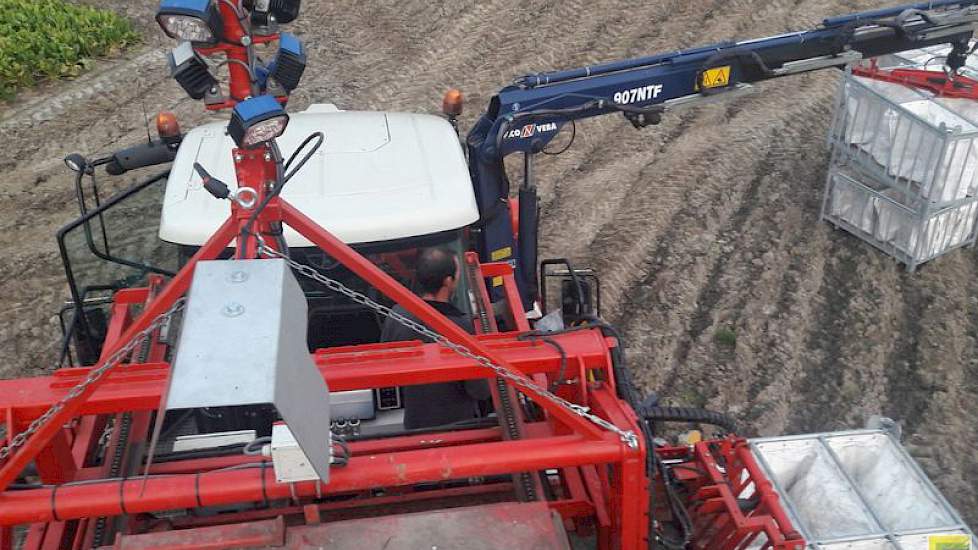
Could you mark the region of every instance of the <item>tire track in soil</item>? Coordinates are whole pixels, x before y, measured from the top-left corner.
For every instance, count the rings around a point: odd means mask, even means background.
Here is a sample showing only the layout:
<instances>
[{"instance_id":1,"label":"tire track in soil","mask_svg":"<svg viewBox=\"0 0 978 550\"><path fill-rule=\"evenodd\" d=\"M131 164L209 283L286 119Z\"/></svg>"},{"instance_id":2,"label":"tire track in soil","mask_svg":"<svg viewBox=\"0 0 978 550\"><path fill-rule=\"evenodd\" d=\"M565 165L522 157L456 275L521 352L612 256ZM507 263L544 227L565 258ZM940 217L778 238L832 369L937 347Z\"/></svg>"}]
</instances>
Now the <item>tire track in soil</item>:
<instances>
[{"instance_id":1,"label":"tire track in soil","mask_svg":"<svg viewBox=\"0 0 978 550\"><path fill-rule=\"evenodd\" d=\"M927 386L917 370L922 367L921 358L920 339L922 335L922 314L932 305L933 300L925 295L920 288L904 286L901 315L903 321L896 335L896 344L892 353L887 362L890 366L887 370L887 377L890 381L885 391L890 405L887 412L888 416L903 419L903 427L912 434L920 427L922 416L929 406L926 393L921 391Z\"/></svg>"},{"instance_id":2,"label":"tire track in soil","mask_svg":"<svg viewBox=\"0 0 978 550\"><path fill-rule=\"evenodd\" d=\"M695 341L699 339L708 328L715 326L713 312L726 293L721 289L721 279L726 275L733 256L719 256L707 275L705 282L700 288L699 293L695 301L696 306L690 321L690 327L684 339L678 344L675 358L668 377L662 384L664 395L671 395L677 372L687 361ZM776 166L773 160L775 152L771 149L759 163L753 177L743 195L738 208L726 222L724 232L729 232L734 228L742 227L753 211L759 198L759 192L765 179ZM751 265L746 280L754 280L762 267ZM672 241L667 237L662 242Z\"/></svg>"},{"instance_id":3,"label":"tire track in soil","mask_svg":"<svg viewBox=\"0 0 978 550\"><path fill-rule=\"evenodd\" d=\"M780 31L788 11L776 11L772 9L767 9L755 14L750 23L745 23L744 26L752 26L751 32L755 34L762 34L765 32L775 32ZM627 257L622 263L626 269L634 269L638 267L639 263L638 257L641 255L639 251L635 258ZM711 140L715 144L723 143L724 137L730 135L727 132L724 136L718 135L703 135L702 138L706 140ZM665 153L675 156L689 156L689 152L681 149L673 150L667 144ZM675 187L681 188L685 185L695 185L696 181L691 178L679 178L680 184ZM760 101L753 98L749 98L740 103L744 105L753 105L756 109ZM701 28L702 33L711 36L723 36L722 32L714 32L710 29L706 28ZM627 193L629 202L634 200L633 193L640 193L641 189L630 188ZM766 26L759 24L761 13L766 14L772 21L767 22ZM649 204L645 204L646 212L654 211L655 205ZM612 298L611 302L615 302L616 294L616 288L612 287ZM764 108L768 109L777 108L768 101ZM751 132L750 124L741 129L745 132ZM701 177L709 173L706 169L697 174ZM602 190L599 198L603 197L609 194L606 190ZM618 227L611 227L610 232L618 233ZM636 220L641 219L641 213L635 216ZM642 156L644 152L637 152L635 156ZM620 218L621 212L616 210L617 217ZM814 8L816 14L819 6L814 6ZM619 195L623 201L625 193ZM598 240L596 239L592 241L592 249L594 244ZM594 233L600 236L601 232L599 231ZM606 197L601 200L611 200ZM808 5L815 4L809 1ZM569 255L574 258L574 253ZM620 151L624 154L628 151ZM648 244L644 247L648 250ZM616 223L621 221L617 218ZM688 25L683 28L689 28ZM740 33L731 33L735 35ZM750 153L748 150L744 153ZM588 186L582 186L584 189ZM615 280L616 286L619 286ZM759 26L763 28L755 28Z\"/></svg>"},{"instance_id":4,"label":"tire track in soil","mask_svg":"<svg viewBox=\"0 0 978 550\"><path fill-rule=\"evenodd\" d=\"M838 410L830 406L836 402L835 396L841 393L840 366L846 366L848 359L843 350L847 335L847 326L840 317L859 290L853 287L861 283L852 277L859 266L859 258L854 257L847 247L836 256L837 261L830 264L823 274L820 299L822 307L814 316L814 329L809 335L808 347L819 351L820 359L817 364L808 366L799 386L798 393L805 396L809 406L795 412L794 416L799 419L796 425L803 432L823 431L836 424Z\"/></svg>"}]
</instances>

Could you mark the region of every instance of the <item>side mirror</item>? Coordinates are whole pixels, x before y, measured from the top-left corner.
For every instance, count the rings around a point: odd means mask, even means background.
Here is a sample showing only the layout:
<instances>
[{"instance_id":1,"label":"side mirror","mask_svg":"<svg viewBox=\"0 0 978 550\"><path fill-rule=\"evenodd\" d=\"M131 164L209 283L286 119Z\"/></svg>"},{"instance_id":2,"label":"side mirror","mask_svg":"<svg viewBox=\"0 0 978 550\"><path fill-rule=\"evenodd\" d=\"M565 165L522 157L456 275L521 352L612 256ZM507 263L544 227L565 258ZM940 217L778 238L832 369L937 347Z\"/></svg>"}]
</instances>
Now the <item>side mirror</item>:
<instances>
[{"instance_id":1,"label":"side mirror","mask_svg":"<svg viewBox=\"0 0 978 550\"><path fill-rule=\"evenodd\" d=\"M561 291L560 297L561 309L565 318L580 317L584 315L591 316L596 316L594 295L591 284L591 281L579 276L576 281L568 277L560 281Z\"/></svg>"},{"instance_id":2,"label":"side mirror","mask_svg":"<svg viewBox=\"0 0 978 550\"><path fill-rule=\"evenodd\" d=\"M554 307L559 307L566 325L573 324L585 317L600 317L601 309L600 280L593 269L574 269L567 259L548 259L541 262L540 271L540 290L541 308L545 314ZM559 303L551 304L548 300L548 287L554 287L559 285Z\"/></svg>"}]
</instances>

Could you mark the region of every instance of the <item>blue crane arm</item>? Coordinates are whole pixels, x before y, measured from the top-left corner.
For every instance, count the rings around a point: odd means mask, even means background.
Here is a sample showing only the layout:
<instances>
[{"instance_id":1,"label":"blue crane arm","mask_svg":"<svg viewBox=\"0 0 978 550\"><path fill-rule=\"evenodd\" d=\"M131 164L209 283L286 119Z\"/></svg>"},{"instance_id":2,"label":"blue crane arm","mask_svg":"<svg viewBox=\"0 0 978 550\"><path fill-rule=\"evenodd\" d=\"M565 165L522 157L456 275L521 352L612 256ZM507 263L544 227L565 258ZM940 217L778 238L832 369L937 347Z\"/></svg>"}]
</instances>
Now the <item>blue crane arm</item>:
<instances>
[{"instance_id":1,"label":"blue crane arm","mask_svg":"<svg viewBox=\"0 0 978 550\"><path fill-rule=\"evenodd\" d=\"M964 65L978 20L978 0L935 0L825 19L817 29L746 41L723 43L579 68L526 75L499 91L467 136L470 169L483 219L479 247L484 260L508 260L516 267L521 290L529 307L535 294L536 232L535 194L528 189L522 194L534 203L529 207L520 206L519 243L510 230L509 182L503 163L505 157L518 151L529 155L543 151L566 123L619 111L638 128L658 123L664 113L673 108L728 97L758 81L845 65L863 59L941 44L953 45L946 65L955 70Z\"/></svg>"},{"instance_id":2,"label":"blue crane arm","mask_svg":"<svg viewBox=\"0 0 978 550\"><path fill-rule=\"evenodd\" d=\"M504 156L515 151L530 152L544 144L557 132L549 131L539 135L523 128L531 120L551 122L561 125L569 121L615 112L635 115L660 113L672 103L735 89L739 85L847 64L858 58L868 58L940 44L959 44L966 48L978 19L978 1L947 0L915 4L827 19L818 29L747 41L720 43L697 48L568 70L523 76L498 92L484 116L494 122L487 140L479 140L481 156ZM477 139L483 137L477 129L472 137Z\"/></svg>"}]
</instances>

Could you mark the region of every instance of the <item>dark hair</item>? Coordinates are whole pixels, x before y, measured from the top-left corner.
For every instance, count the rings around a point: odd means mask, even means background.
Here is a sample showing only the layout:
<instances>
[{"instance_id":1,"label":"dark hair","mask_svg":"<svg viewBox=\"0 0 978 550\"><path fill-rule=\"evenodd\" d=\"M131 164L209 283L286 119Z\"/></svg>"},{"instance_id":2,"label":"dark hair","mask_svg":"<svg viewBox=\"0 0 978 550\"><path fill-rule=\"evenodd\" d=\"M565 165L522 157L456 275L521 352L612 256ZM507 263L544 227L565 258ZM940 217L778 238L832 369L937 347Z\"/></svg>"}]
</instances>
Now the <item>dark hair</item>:
<instances>
[{"instance_id":1,"label":"dark hair","mask_svg":"<svg viewBox=\"0 0 978 550\"><path fill-rule=\"evenodd\" d=\"M445 277L454 277L456 273L456 266L453 253L447 249L438 247L422 249L418 255L416 265L417 280L421 290L426 293L435 293L442 288Z\"/></svg>"}]
</instances>

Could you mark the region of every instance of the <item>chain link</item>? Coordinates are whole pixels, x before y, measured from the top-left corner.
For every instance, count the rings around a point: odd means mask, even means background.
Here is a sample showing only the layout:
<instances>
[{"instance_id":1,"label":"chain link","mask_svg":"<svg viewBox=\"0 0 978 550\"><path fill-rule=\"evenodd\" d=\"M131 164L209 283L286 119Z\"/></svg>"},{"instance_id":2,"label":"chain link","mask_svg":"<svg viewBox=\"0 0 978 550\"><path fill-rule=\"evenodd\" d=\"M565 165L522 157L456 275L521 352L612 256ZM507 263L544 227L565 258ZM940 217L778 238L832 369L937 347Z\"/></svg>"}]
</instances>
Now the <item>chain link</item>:
<instances>
[{"instance_id":1,"label":"chain link","mask_svg":"<svg viewBox=\"0 0 978 550\"><path fill-rule=\"evenodd\" d=\"M638 448L638 438L634 432L624 430L602 418L591 413L589 408L578 404L572 403L554 394L525 377L495 364L489 359L473 352L466 347L455 343L411 318L405 316L357 291L350 289L340 282L323 275L313 267L299 263L266 245L259 235L258 242L259 253L272 257L281 259L301 274L322 284L328 289L348 297L356 303L368 307L383 316L391 319L438 343L457 354L472 360L484 367L493 371L496 375L532 392L604 429L617 434L630 448Z\"/></svg>"},{"instance_id":2,"label":"chain link","mask_svg":"<svg viewBox=\"0 0 978 550\"><path fill-rule=\"evenodd\" d=\"M17 434L12 438L7 446L0 448L0 463L4 462L16 449L24 445L28 439L70 402L78 397L90 386L99 380L110 370L122 361L153 332L165 324L178 312L184 308L186 298L181 298L167 311L154 319L147 328L134 335L127 344L107 358L101 365L90 370L87 376L82 382L75 386L60 400L49 408L44 414L32 421L26 430Z\"/></svg>"}]
</instances>

